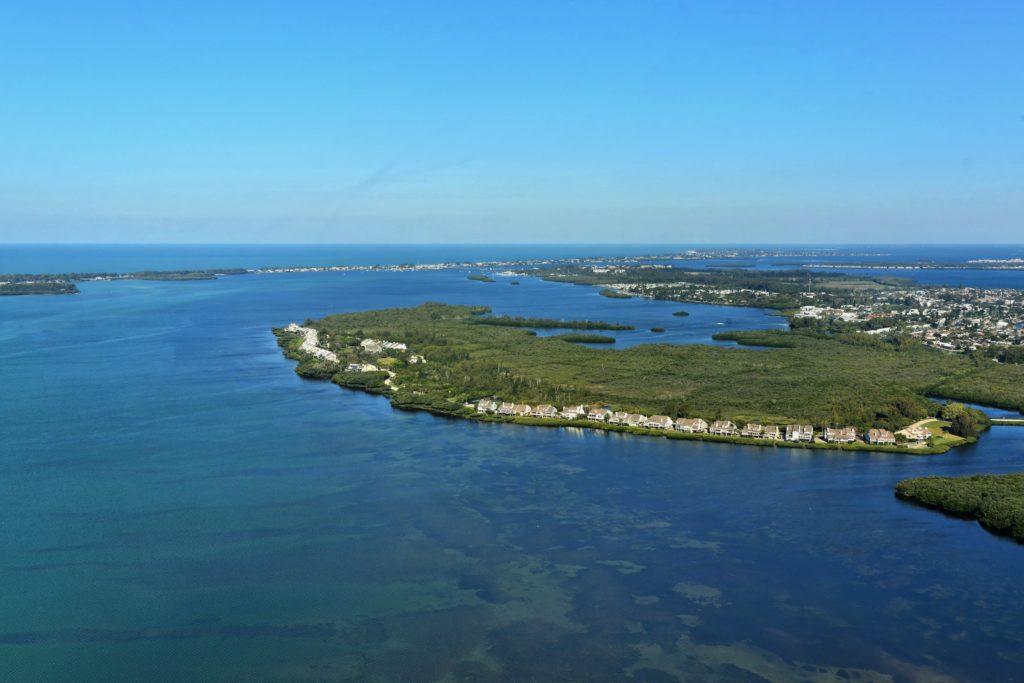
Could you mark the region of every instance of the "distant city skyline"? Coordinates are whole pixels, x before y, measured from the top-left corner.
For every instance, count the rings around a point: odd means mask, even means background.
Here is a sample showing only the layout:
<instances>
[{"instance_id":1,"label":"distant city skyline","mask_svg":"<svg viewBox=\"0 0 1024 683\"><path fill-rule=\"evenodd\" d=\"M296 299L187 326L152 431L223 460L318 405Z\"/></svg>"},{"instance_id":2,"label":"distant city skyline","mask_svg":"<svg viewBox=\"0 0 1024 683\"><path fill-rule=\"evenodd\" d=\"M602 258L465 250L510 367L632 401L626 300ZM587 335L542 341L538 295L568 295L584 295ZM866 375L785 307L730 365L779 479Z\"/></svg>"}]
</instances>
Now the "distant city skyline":
<instances>
[{"instance_id":1,"label":"distant city skyline","mask_svg":"<svg viewBox=\"0 0 1024 683\"><path fill-rule=\"evenodd\" d=\"M7 3L0 16L0 242L135 243L494 243L829 244L1018 243L1024 240L1024 59L1020 52L1024 4L1005 0L979 4L912 0L904 3L720 2L413 3L385 0L373 3L231 4Z\"/></svg>"}]
</instances>

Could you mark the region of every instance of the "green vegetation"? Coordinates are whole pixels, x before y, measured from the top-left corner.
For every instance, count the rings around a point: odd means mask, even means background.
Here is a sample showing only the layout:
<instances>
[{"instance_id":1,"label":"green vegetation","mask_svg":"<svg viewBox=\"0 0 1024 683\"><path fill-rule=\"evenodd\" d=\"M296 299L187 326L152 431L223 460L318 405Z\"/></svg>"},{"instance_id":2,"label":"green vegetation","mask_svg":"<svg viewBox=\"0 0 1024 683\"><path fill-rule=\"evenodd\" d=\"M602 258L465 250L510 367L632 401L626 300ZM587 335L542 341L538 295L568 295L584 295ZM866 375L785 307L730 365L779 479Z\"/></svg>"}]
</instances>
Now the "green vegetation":
<instances>
[{"instance_id":1,"label":"green vegetation","mask_svg":"<svg viewBox=\"0 0 1024 683\"><path fill-rule=\"evenodd\" d=\"M985 426L985 416L975 410L969 409L960 403L950 402L942 407L940 418L948 423L948 431L952 434L965 438L976 437Z\"/></svg>"},{"instance_id":2,"label":"green vegetation","mask_svg":"<svg viewBox=\"0 0 1024 683\"><path fill-rule=\"evenodd\" d=\"M654 333L661 333L665 332L665 328L661 327L652 327L651 326L650 331Z\"/></svg>"},{"instance_id":3,"label":"green vegetation","mask_svg":"<svg viewBox=\"0 0 1024 683\"><path fill-rule=\"evenodd\" d=\"M558 339L569 342L578 343L612 344L616 342L615 338L610 336L594 334L575 333L569 334L555 335L549 338L554 339Z\"/></svg>"},{"instance_id":4,"label":"green vegetation","mask_svg":"<svg viewBox=\"0 0 1024 683\"><path fill-rule=\"evenodd\" d=\"M1019 364L1024 364L1024 345L1019 346L990 346L980 351L976 352L983 357L997 360L1002 363Z\"/></svg>"},{"instance_id":5,"label":"green vegetation","mask_svg":"<svg viewBox=\"0 0 1024 683\"><path fill-rule=\"evenodd\" d=\"M622 410L652 414L785 424L795 422L895 429L938 414L940 407L928 395L1017 409L1024 407L1024 367L982 363L916 346L861 344L788 332L746 332L727 335L741 343L771 348L757 349L693 345L652 344L625 349L597 349L563 342L562 338L530 336L521 326L597 329L593 321L555 321L479 317L487 308L426 304L419 307L341 314L310 322L344 362L376 362L359 352L358 339L368 337L401 341L428 360L425 364L398 363L393 369L400 389L391 396L398 407L419 407L452 414L463 414L463 402L489 396L533 404L608 404ZM307 376L325 372L317 364L302 359L298 371ZM278 332L286 349L293 343Z\"/></svg>"},{"instance_id":6,"label":"green vegetation","mask_svg":"<svg viewBox=\"0 0 1024 683\"><path fill-rule=\"evenodd\" d=\"M466 279L470 280L488 283L492 283L496 281L488 275L478 274L468 275Z\"/></svg>"},{"instance_id":7,"label":"green vegetation","mask_svg":"<svg viewBox=\"0 0 1024 683\"><path fill-rule=\"evenodd\" d=\"M1019 541L1024 542L1024 473L1001 475L980 475L960 477L925 477L901 481L896 485L895 492L898 497L954 515L976 518L983 526L993 532L1011 535Z\"/></svg>"},{"instance_id":8,"label":"green vegetation","mask_svg":"<svg viewBox=\"0 0 1024 683\"><path fill-rule=\"evenodd\" d=\"M595 330L625 331L636 329L632 326L599 321L581 320L562 320L500 316L476 317L469 322L482 325L546 329L572 329Z\"/></svg>"},{"instance_id":9,"label":"green vegetation","mask_svg":"<svg viewBox=\"0 0 1024 683\"><path fill-rule=\"evenodd\" d=\"M687 311L683 310L679 310L672 313L673 316L681 317L685 317L690 315L691 314Z\"/></svg>"},{"instance_id":10,"label":"green vegetation","mask_svg":"<svg viewBox=\"0 0 1024 683\"><path fill-rule=\"evenodd\" d=\"M629 299L633 297L631 295L617 290L606 288L604 288L599 291L600 295L604 297L616 299Z\"/></svg>"},{"instance_id":11,"label":"green vegetation","mask_svg":"<svg viewBox=\"0 0 1024 683\"><path fill-rule=\"evenodd\" d=\"M30 281L20 281L6 280L9 276L0 275L0 296L34 295L49 294L72 294L80 292L77 286L72 282L64 280Z\"/></svg>"}]
</instances>

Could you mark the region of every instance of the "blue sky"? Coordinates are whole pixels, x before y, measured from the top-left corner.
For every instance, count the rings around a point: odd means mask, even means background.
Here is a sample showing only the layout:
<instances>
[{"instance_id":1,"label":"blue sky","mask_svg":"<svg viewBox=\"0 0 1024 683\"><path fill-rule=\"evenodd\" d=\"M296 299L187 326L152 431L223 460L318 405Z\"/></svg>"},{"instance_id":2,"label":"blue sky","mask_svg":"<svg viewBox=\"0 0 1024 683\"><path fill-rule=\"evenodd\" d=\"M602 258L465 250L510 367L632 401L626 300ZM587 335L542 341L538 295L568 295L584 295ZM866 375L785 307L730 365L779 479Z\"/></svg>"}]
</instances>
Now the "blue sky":
<instances>
[{"instance_id":1,"label":"blue sky","mask_svg":"<svg viewBox=\"0 0 1024 683\"><path fill-rule=\"evenodd\" d=\"M561 2L375 2L9 2L0 4L0 242L758 242L1021 242L1024 226L1024 4L1016 1L784 2L559 1Z\"/></svg>"}]
</instances>

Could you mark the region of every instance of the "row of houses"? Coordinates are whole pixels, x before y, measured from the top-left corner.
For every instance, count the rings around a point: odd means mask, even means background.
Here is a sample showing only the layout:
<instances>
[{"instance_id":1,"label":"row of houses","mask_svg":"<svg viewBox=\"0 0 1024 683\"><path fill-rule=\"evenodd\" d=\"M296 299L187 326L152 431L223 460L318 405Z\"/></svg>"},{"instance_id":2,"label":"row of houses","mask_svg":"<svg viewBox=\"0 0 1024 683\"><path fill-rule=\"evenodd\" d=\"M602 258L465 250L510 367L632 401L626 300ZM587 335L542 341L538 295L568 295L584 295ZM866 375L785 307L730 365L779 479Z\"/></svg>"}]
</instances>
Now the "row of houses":
<instances>
[{"instance_id":1,"label":"row of houses","mask_svg":"<svg viewBox=\"0 0 1024 683\"><path fill-rule=\"evenodd\" d=\"M646 416L642 414L611 410L606 408L588 408L582 405L563 407L561 411L549 403L535 406L484 399L476 404L477 412L510 416L573 420L582 419L593 422L620 425L640 428L670 430L687 433L707 433L720 436L738 436L768 440L812 443L815 439L815 431L812 425L787 424L784 429L777 425L754 423L748 423L741 428L731 421L719 420L709 423L700 418L673 418L663 415ZM855 427L825 428L820 435L825 442L837 444L855 443L859 437ZM870 429L863 436L865 442L874 445L896 445L896 438L893 432L885 429ZM930 435L930 431L923 427L911 427L903 432L910 443L925 443Z\"/></svg>"}]
</instances>

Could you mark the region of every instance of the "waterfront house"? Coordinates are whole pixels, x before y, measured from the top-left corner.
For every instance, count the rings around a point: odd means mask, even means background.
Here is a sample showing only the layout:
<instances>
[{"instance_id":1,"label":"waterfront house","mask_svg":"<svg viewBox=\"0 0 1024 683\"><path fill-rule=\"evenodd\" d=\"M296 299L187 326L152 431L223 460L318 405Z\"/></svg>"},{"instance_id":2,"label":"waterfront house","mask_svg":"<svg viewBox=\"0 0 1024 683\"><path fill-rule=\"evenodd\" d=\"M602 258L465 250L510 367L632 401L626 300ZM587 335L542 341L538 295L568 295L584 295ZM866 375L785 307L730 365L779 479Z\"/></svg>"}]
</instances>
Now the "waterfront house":
<instances>
[{"instance_id":1,"label":"waterfront house","mask_svg":"<svg viewBox=\"0 0 1024 683\"><path fill-rule=\"evenodd\" d=\"M581 404L576 406L565 406L559 415L564 419L573 420L586 415L586 409Z\"/></svg>"},{"instance_id":2,"label":"waterfront house","mask_svg":"<svg viewBox=\"0 0 1024 683\"><path fill-rule=\"evenodd\" d=\"M503 415L512 415L514 411L515 405L510 402L502 402L497 412Z\"/></svg>"},{"instance_id":3,"label":"waterfront house","mask_svg":"<svg viewBox=\"0 0 1024 683\"><path fill-rule=\"evenodd\" d=\"M763 427L760 423L747 423L740 434L745 437L758 438L762 437Z\"/></svg>"},{"instance_id":4,"label":"waterfront house","mask_svg":"<svg viewBox=\"0 0 1024 683\"><path fill-rule=\"evenodd\" d=\"M621 411L616 411L609 417L608 422L612 424L625 424L629 414L625 412Z\"/></svg>"},{"instance_id":5,"label":"waterfront house","mask_svg":"<svg viewBox=\"0 0 1024 683\"><path fill-rule=\"evenodd\" d=\"M763 427L762 438L773 440L779 440L783 437L779 426L775 425L767 425Z\"/></svg>"},{"instance_id":6,"label":"waterfront house","mask_svg":"<svg viewBox=\"0 0 1024 683\"><path fill-rule=\"evenodd\" d=\"M786 440L792 442L812 442L814 438L814 431L812 425L787 425L786 430Z\"/></svg>"},{"instance_id":7,"label":"waterfront house","mask_svg":"<svg viewBox=\"0 0 1024 683\"><path fill-rule=\"evenodd\" d=\"M610 410L600 408L596 408L589 411L586 416L588 420L598 422L606 422L612 414Z\"/></svg>"},{"instance_id":8,"label":"waterfront house","mask_svg":"<svg viewBox=\"0 0 1024 683\"><path fill-rule=\"evenodd\" d=\"M526 404L516 404L512 410L512 415L519 417L526 417L531 415L532 409L530 405Z\"/></svg>"},{"instance_id":9,"label":"waterfront house","mask_svg":"<svg viewBox=\"0 0 1024 683\"><path fill-rule=\"evenodd\" d=\"M647 419L644 424L645 427L655 429L671 429L673 425L673 421L670 417L661 415L656 415Z\"/></svg>"},{"instance_id":10,"label":"waterfront house","mask_svg":"<svg viewBox=\"0 0 1024 683\"><path fill-rule=\"evenodd\" d=\"M735 424L730 421L722 420L718 420L713 423L710 429L710 433L714 435L731 436L735 436L737 433L737 428Z\"/></svg>"},{"instance_id":11,"label":"waterfront house","mask_svg":"<svg viewBox=\"0 0 1024 683\"><path fill-rule=\"evenodd\" d=\"M476 409L480 413L494 412L497 406L496 402L489 399L483 399L478 402Z\"/></svg>"},{"instance_id":12,"label":"waterfront house","mask_svg":"<svg viewBox=\"0 0 1024 683\"><path fill-rule=\"evenodd\" d=\"M826 442L833 443L852 443L856 441L856 430L852 427L847 427L843 428L826 428L824 431L824 438Z\"/></svg>"},{"instance_id":13,"label":"waterfront house","mask_svg":"<svg viewBox=\"0 0 1024 683\"><path fill-rule=\"evenodd\" d=\"M628 415L624 423L632 427L639 427L643 426L646 421L646 416L639 414L628 414Z\"/></svg>"},{"instance_id":14,"label":"waterfront house","mask_svg":"<svg viewBox=\"0 0 1024 683\"><path fill-rule=\"evenodd\" d=\"M674 427L675 431L690 433L702 433L708 431L708 423L700 418L680 418L675 420Z\"/></svg>"},{"instance_id":15,"label":"waterfront house","mask_svg":"<svg viewBox=\"0 0 1024 683\"><path fill-rule=\"evenodd\" d=\"M922 426L915 426L902 430L910 443L917 444L922 444L927 442L931 435L931 431Z\"/></svg>"},{"instance_id":16,"label":"waterfront house","mask_svg":"<svg viewBox=\"0 0 1024 683\"><path fill-rule=\"evenodd\" d=\"M558 411L554 406L547 404L540 404L533 409L530 413L530 416L542 418L554 418L558 416Z\"/></svg>"},{"instance_id":17,"label":"waterfront house","mask_svg":"<svg viewBox=\"0 0 1024 683\"><path fill-rule=\"evenodd\" d=\"M866 435L866 441L871 444L876 445L895 445L896 441L895 436L892 432L884 429L869 429Z\"/></svg>"}]
</instances>

